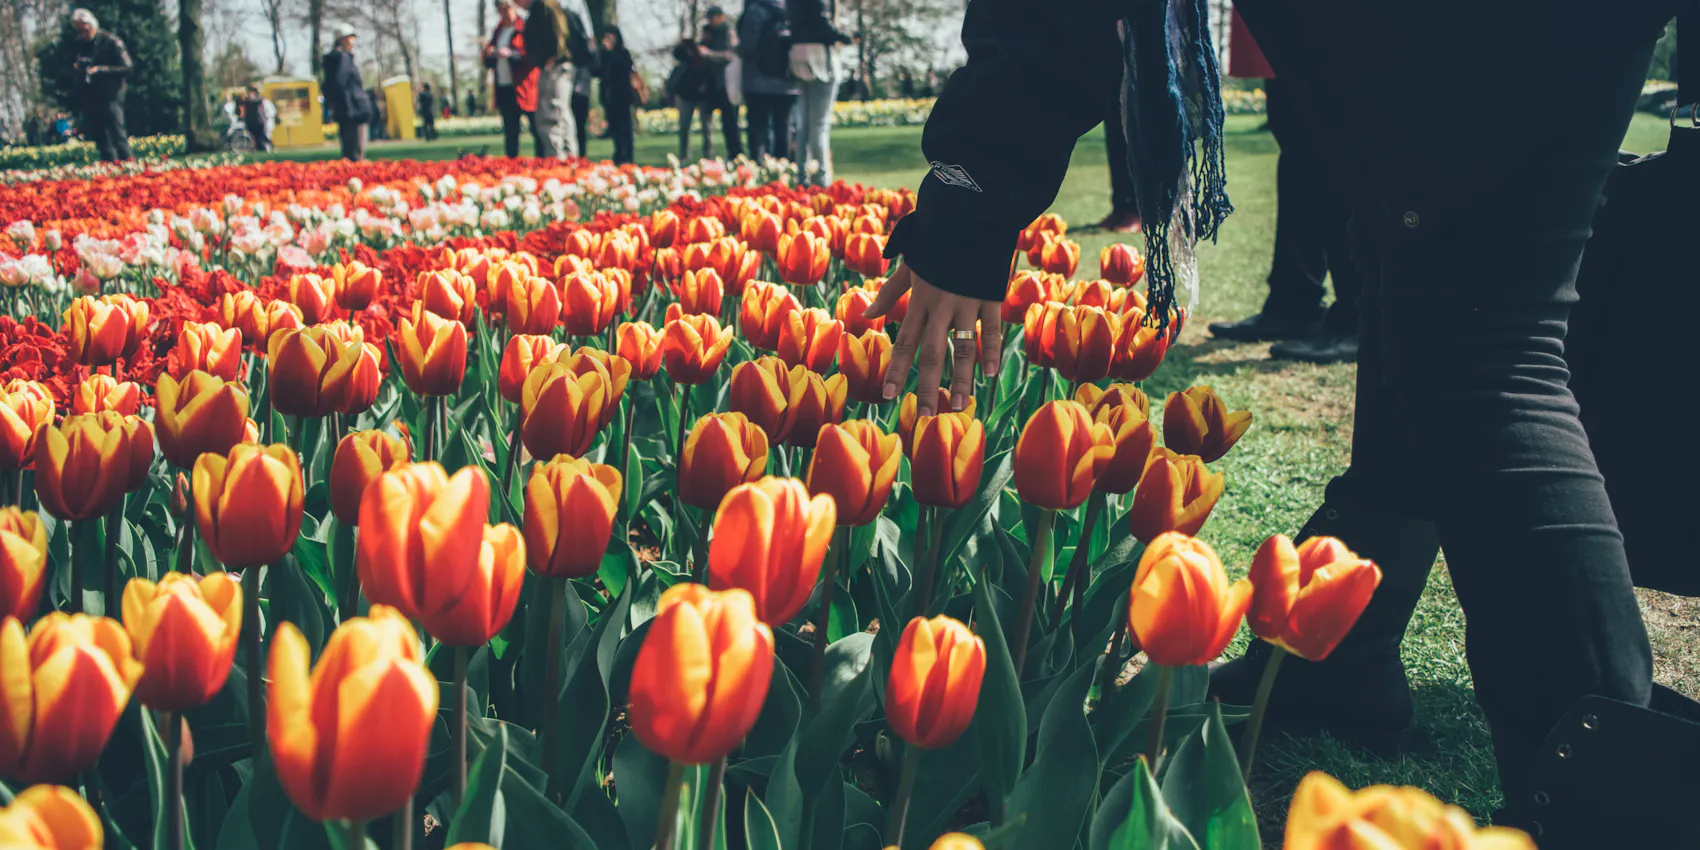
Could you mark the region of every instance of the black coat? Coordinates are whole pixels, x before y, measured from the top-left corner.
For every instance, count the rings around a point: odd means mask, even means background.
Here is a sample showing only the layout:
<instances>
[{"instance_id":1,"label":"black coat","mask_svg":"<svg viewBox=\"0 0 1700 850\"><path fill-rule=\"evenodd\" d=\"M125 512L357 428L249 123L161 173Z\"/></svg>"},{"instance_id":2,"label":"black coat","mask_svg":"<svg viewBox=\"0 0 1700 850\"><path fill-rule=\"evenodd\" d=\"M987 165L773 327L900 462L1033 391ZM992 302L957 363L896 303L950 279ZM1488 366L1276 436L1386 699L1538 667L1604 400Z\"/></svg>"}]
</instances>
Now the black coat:
<instances>
[{"instance_id":1,"label":"black coat","mask_svg":"<svg viewBox=\"0 0 1700 850\"><path fill-rule=\"evenodd\" d=\"M374 113L372 102L367 94L357 63L349 52L339 49L333 49L323 58L323 97L337 123L362 123L370 120Z\"/></svg>"},{"instance_id":2,"label":"black coat","mask_svg":"<svg viewBox=\"0 0 1700 850\"><path fill-rule=\"evenodd\" d=\"M565 41L563 26L564 13L554 0L535 0L529 10L529 15L522 33L523 54L513 66L514 79L521 79L534 68L544 68L561 56Z\"/></svg>"},{"instance_id":3,"label":"black coat","mask_svg":"<svg viewBox=\"0 0 1700 850\"><path fill-rule=\"evenodd\" d=\"M631 78L634 67L632 56L624 46L620 45L611 50L602 52L600 64L600 101L604 106L621 108L631 106L635 99L635 93L632 87Z\"/></svg>"},{"instance_id":4,"label":"black coat","mask_svg":"<svg viewBox=\"0 0 1700 850\"><path fill-rule=\"evenodd\" d=\"M793 44L821 44L826 45L850 43L852 39L833 25L825 13L825 7L822 0L787 0L786 5Z\"/></svg>"},{"instance_id":5,"label":"black coat","mask_svg":"<svg viewBox=\"0 0 1700 850\"><path fill-rule=\"evenodd\" d=\"M125 91L125 82L133 67L131 59L123 42L117 35L100 29L90 41L76 41L75 57L79 67L86 69L98 68L102 69L79 81L78 94L84 101L101 103L122 99Z\"/></svg>"}]
</instances>

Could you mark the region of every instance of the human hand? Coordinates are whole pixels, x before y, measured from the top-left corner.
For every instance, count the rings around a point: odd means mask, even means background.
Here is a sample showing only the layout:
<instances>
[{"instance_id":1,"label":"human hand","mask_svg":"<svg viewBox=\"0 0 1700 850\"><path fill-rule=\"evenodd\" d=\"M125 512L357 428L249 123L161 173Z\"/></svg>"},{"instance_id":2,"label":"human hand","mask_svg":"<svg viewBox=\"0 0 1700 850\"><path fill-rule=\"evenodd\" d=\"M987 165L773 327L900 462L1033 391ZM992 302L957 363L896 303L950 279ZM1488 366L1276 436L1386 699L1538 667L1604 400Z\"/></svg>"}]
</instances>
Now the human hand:
<instances>
[{"instance_id":1,"label":"human hand","mask_svg":"<svg viewBox=\"0 0 1700 850\"><path fill-rule=\"evenodd\" d=\"M946 350L953 353L951 392L952 412L963 410L974 388L974 366L984 348L983 373L995 378L1002 355L1001 303L953 294L935 287L900 262L880 290L872 305L864 312L864 318L876 318L888 314L905 292L911 293L908 310L894 345L883 389L884 399L891 400L901 392L912 364L918 360L920 368L917 399L919 417L934 414L935 394L925 388L940 386ZM977 327L981 338L956 338L951 330L972 331Z\"/></svg>"}]
</instances>

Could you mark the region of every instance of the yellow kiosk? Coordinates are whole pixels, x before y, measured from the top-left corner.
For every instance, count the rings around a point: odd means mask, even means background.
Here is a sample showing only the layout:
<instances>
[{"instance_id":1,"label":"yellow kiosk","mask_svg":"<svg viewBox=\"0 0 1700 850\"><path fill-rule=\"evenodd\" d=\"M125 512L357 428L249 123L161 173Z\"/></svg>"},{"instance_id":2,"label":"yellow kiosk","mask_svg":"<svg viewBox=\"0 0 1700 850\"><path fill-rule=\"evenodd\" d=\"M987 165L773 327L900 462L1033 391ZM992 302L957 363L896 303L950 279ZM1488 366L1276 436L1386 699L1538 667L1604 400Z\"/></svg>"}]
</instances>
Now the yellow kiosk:
<instances>
[{"instance_id":1,"label":"yellow kiosk","mask_svg":"<svg viewBox=\"0 0 1700 850\"><path fill-rule=\"evenodd\" d=\"M267 80L261 87L264 96L272 101L277 110L277 124L271 136L275 148L290 148L321 145L325 142L318 82L310 79Z\"/></svg>"},{"instance_id":2,"label":"yellow kiosk","mask_svg":"<svg viewBox=\"0 0 1700 850\"><path fill-rule=\"evenodd\" d=\"M415 103L413 89L410 78L406 76L397 76L382 82L382 89L386 107L386 127L391 140L412 139L416 138L415 122Z\"/></svg>"}]
</instances>

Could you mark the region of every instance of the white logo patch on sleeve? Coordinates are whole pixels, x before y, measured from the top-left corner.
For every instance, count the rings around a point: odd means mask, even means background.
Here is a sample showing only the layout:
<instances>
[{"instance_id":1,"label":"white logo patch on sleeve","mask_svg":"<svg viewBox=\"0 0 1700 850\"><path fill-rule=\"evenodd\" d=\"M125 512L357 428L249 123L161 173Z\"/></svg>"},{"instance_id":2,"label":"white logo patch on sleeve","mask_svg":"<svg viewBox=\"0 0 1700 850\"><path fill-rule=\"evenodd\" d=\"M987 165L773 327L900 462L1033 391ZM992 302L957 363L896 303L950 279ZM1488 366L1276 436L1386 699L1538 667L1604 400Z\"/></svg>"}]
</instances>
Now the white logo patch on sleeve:
<instances>
[{"instance_id":1,"label":"white logo patch on sleeve","mask_svg":"<svg viewBox=\"0 0 1700 850\"><path fill-rule=\"evenodd\" d=\"M934 160L931 164L931 173L942 182L947 185L970 190L976 192L984 192L968 172L961 165L948 164Z\"/></svg>"}]
</instances>

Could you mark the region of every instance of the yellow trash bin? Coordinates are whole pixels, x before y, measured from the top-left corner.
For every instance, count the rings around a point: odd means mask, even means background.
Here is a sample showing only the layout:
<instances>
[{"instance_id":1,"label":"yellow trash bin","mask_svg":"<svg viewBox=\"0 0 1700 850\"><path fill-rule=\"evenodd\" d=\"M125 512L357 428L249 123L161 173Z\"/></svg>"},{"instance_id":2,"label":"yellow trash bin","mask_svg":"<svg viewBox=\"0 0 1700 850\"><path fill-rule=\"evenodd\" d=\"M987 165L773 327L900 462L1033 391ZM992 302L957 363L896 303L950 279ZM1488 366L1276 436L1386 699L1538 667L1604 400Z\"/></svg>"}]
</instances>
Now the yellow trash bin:
<instances>
[{"instance_id":1,"label":"yellow trash bin","mask_svg":"<svg viewBox=\"0 0 1700 850\"><path fill-rule=\"evenodd\" d=\"M390 139L416 139L415 122L415 112L413 86L409 77L399 76L383 81L382 87L387 108L387 128Z\"/></svg>"},{"instance_id":2,"label":"yellow trash bin","mask_svg":"<svg viewBox=\"0 0 1700 850\"><path fill-rule=\"evenodd\" d=\"M271 136L275 148L290 148L321 145L326 141L321 117L319 83L310 79L268 81L261 86L264 96L271 100L277 111L277 124Z\"/></svg>"}]
</instances>

